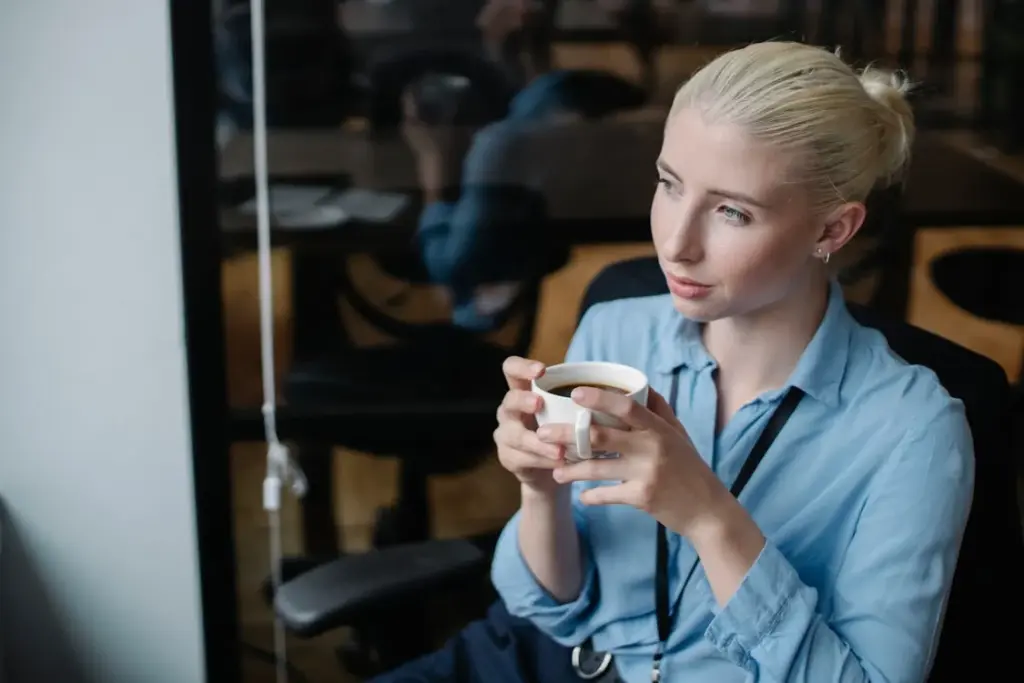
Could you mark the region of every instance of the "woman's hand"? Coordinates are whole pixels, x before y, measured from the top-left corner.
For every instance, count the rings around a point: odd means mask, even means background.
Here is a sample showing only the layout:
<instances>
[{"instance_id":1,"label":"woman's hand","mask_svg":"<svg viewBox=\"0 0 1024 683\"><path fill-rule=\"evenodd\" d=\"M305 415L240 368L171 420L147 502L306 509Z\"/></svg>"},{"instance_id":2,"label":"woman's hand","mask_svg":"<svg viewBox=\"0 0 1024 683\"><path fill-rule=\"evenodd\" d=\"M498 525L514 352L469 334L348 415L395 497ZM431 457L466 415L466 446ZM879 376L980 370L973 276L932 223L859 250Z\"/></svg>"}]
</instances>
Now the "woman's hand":
<instances>
[{"instance_id":1,"label":"woman's hand","mask_svg":"<svg viewBox=\"0 0 1024 683\"><path fill-rule=\"evenodd\" d=\"M576 481L609 481L618 483L588 489L580 495L580 502L590 505L627 504L649 513L668 528L691 539L704 528L715 523L728 509L733 497L697 453L685 430L663 397L650 389L647 407L641 406L627 396L590 388L577 388L571 396L581 406L617 417L629 428L625 430L595 425L590 432L593 449L620 454L617 458L591 459L559 467L554 471L554 479L561 483ZM558 424L543 426L536 434L544 443L555 445L574 443L574 426Z\"/></svg>"},{"instance_id":2,"label":"woman's hand","mask_svg":"<svg viewBox=\"0 0 1024 683\"><path fill-rule=\"evenodd\" d=\"M541 442L536 433L536 414L542 406L543 398L531 392L531 381L541 376L545 370L545 366L539 362L517 357L510 357L502 365L509 389L497 412L498 426L494 433L494 440L498 448L498 456L502 466L518 478L525 490L545 494L554 493L561 486L552 478L552 470L564 463L565 448L561 445Z\"/></svg>"}]
</instances>

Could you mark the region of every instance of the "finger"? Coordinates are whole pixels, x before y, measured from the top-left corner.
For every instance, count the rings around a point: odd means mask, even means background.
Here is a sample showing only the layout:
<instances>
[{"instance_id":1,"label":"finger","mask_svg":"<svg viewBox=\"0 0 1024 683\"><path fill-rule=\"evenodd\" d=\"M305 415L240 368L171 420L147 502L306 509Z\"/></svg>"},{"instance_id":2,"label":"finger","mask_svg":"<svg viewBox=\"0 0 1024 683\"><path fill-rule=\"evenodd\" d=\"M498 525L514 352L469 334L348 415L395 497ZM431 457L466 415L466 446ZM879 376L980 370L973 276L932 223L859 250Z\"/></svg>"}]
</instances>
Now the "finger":
<instances>
[{"instance_id":1,"label":"finger","mask_svg":"<svg viewBox=\"0 0 1024 683\"><path fill-rule=\"evenodd\" d=\"M523 429L523 433L519 435L519 446L518 450L537 455L548 460L557 463L563 463L566 450L564 445L545 443L537 437L536 433L527 429Z\"/></svg>"},{"instance_id":2,"label":"finger","mask_svg":"<svg viewBox=\"0 0 1024 683\"><path fill-rule=\"evenodd\" d=\"M572 391L571 397L578 404L587 408L616 417L629 426L636 429L650 429L657 425L658 418L649 410L626 395L598 389L591 387L578 387Z\"/></svg>"},{"instance_id":3,"label":"finger","mask_svg":"<svg viewBox=\"0 0 1024 683\"><path fill-rule=\"evenodd\" d=\"M537 413L543 405L543 400L540 396L529 391L517 389L510 389L503 400L502 405L506 410L518 413L533 415Z\"/></svg>"},{"instance_id":4,"label":"finger","mask_svg":"<svg viewBox=\"0 0 1024 683\"><path fill-rule=\"evenodd\" d=\"M510 449L501 454L501 463L508 469L512 471L517 471L533 469L554 470L561 466L562 461L528 452Z\"/></svg>"},{"instance_id":5,"label":"finger","mask_svg":"<svg viewBox=\"0 0 1024 683\"><path fill-rule=\"evenodd\" d=\"M648 390L647 409L665 421L670 426L681 432L686 432L678 419L672 406L670 406L667 400L657 392L650 388Z\"/></svg>"},{"instance_id":6,"label":"finger","mask_svg":"<svg viewBox=\"0 0 1024 683\"><path fill-rule=\"evenodd\" d=\"M524 428L531 432L536 430L537 426L537 422L536 418L533 414L518 410L508 408L503 405L499 405L496 415L499 424L506 423L511 423L517 428Z\"/></svg>"},{"instance_id":7,"label":"finger","mask_svg":"<svg viewBox=\"0 0 1024 683\"><path fill-rule=\"evenodd\" d=\"M562 423L549 423L538 428L536 433L538 437L542 442L552 444L571 445L575 445L575 430L573 425Z\"/></svg>"},{"instance_id":8,"label":"finger","mask_svg":"<svg viewBox=\"0 0 1024 683\"><path fill-rule=\"evenodd\" d=\"M551 461L560 461L564 459L565 447L558 444L545 443L538 438L535 432L525 428L519 422L511 421L500 424L494 435L495 444L514 450L529 453Z\"/></svg>"},{"instance_id":9,"label":"finger","mask_svg":"<svg viewBox=\"0 0 1024 683\"><path fill-rule=\"evenodd\" d=\"M590 506L620 504L633 505L635 488L629 481L621 484L600 486L587 489L580 493L579 500L582 504Z\"/></svg>"},{"instance_id":10,"label":"finger","mask_svg":"<svg viewBox=\"0 0 1024 683\"><path fill-rule=\"evenodd\" d=\"M630 453L636 451L636 441L639 437L637 433L594 424L590 431L590 443L593 450L617 453ZM537 429L537 436L542 442L566 445L576 445L575 429L573 425L558 423L549 423Z\"/></svg>"},{"instance_id":11,"label":"finger","mask_svg":"<svg viewBox=\"0 0 1024 683\"><path fill-rule=\"evenodd\" d=\"M553 478L560 483L567 483L577 481L625 481L629 479L628 472L629 466L627 460L620 458L595 458L568 464L555 470Z\"/></svg>"},{"instance_id":12,"label":"finger","mask_svg":"<svg viewBox=\"0 0 1024 683\"><path fill-rule=\"evenodd\" d=\"M545 368L544 363L514 356L505 360L502 368L510 389L530 390L530 382L543 375Z\"/></svg>"}]
</instances>

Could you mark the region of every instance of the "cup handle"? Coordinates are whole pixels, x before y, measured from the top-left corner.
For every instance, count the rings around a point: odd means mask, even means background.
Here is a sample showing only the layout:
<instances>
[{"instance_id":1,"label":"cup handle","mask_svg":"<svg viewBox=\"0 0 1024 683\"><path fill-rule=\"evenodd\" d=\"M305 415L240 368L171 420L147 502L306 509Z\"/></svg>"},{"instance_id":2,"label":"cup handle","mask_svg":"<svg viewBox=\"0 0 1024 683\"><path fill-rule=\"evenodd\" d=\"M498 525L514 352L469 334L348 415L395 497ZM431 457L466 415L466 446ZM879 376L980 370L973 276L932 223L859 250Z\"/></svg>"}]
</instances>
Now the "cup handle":
<instances>
[{"instance_id":1,"label":"cup handle","mask_svg":"<svg viewBox=\"0 0 1024 683\"><path fill-rule=\"evenodd\" d=\"M590 410L580 409L577 414L575 425L575 438L577 454L580 460L585 460L593 457L590 438L590 432L592 421L592 414Z\"/></svg>"}]
</instances>

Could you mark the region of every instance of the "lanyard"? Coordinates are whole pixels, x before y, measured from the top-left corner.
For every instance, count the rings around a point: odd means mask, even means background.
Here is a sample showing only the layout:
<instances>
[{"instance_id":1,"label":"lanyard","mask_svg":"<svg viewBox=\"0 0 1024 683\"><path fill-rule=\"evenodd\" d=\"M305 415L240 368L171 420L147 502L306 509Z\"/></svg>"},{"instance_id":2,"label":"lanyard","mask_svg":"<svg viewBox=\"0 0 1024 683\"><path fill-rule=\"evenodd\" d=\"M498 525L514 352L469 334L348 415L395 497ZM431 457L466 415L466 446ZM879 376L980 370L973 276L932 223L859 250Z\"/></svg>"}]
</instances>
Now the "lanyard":
<instances>
[{"instance_id":1,"label":"lanyard","mask_svg":"<svg viewBox=\"0 0 1024 683\"><path fill-rule=\"evenodd\" d=\"M661 679L661 660L671 629L671 618L669 592L668 537L666 528L659 522L657 528L655 587L655 603L659 645L654 656L651 678L652 683L658 683ZM730 489L730 493L737 498L778 435L795 410L804 395L803 391L796 387L791 387L775 410L746 459L735 481ZM678 369L673 373L669 397L669 405L674 411L678 396L680 373ZM685 590L699 563L699 556L693 562L682 585L682 590Z\"/></svg>"}]
</instances>

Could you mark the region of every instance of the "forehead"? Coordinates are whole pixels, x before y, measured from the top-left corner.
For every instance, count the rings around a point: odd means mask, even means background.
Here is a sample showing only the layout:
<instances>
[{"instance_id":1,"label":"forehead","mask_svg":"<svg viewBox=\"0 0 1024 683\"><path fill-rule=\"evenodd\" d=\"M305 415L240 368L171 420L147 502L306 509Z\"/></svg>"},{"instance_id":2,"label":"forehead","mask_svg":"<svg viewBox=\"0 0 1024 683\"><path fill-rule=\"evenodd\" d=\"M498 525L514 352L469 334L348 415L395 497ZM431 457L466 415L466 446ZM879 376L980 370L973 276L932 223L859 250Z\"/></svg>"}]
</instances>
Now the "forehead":
<instances>
[{"instance_id":1,"label":"forehead","mask_svg":"<svg viewBox=\"0 0 1024 683\"><path fill-rule=\"evenodd\" d=\"M695 109L684 109L671 117L667 123L660 158L687 183L702 188L730 190L762 197L777 195L785 189L790 160L787 155L765 143L752 138L741 127L731 124L707 123Z\"/></svg>"}]
</instances>

